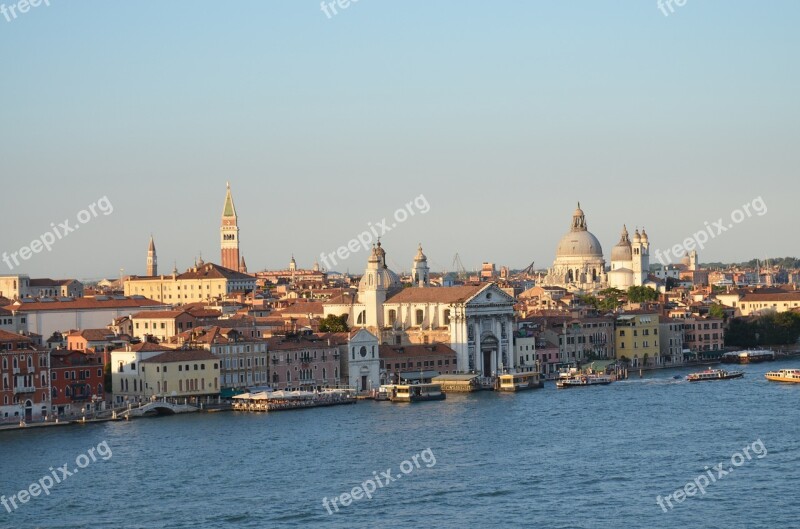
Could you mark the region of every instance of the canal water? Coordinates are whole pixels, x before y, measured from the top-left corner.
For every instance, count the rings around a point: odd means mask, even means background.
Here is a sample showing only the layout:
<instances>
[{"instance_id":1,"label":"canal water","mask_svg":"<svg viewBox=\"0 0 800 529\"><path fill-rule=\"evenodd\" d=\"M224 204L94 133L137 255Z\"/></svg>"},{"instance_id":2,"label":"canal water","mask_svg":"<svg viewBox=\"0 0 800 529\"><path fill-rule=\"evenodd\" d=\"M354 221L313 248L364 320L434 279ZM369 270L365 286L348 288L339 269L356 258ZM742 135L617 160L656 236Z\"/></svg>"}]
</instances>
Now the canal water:
<instances>
[{"instance_id":1,"label":"canal water","mask_svg":"<svg viewBox=\"0 0 800 529\"><path fill-rule=\"evenodd\" d=\"M0 527L9 529L146 528L413 527L696 528L798 527L800 478L800 386L767 382L762 375L768 370L800 365L798 361L730 367L747 371L743 380L691 383L671 377L688 373L690 369L659 371L604 387L557 390L551 382L545 389L517 394L450 395L446 401L414 404L362 402L356 405L269 414L219 413L166 417L107 424L0 433L0 494L8 497L41 482L50 489L8 511L0 505ZM341 497L362 486L370 490L371 499L355 490L356 501ZM66 471L80 470L66 477L58 468L67 463Z\"/></svg>"}]
</instances>

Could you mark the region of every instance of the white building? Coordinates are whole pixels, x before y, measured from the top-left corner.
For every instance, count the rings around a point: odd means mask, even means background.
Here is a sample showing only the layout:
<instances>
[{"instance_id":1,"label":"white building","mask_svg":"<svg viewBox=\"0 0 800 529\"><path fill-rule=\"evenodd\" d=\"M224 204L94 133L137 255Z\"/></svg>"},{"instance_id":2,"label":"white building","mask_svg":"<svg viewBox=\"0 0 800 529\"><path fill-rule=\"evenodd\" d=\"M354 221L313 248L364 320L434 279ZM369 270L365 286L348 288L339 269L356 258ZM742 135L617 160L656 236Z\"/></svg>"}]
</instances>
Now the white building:
<instances>
[{"instance_id":1,"label":"white building","mask_svg":"<svg viewBox=\"0 0 800 529\"><path fill-rule=\"evenodd\" d=\"M491 282L473 286L429 287L427 259L420 246L411 272L416 285L404 290L397 275L386 266L386 252L379 243L372 251L356 296L343 294L326 302L323 308L325 315L347 315L351 327L368 329L379 338L381 344L397 345L433 343L447 343L457 352L457 370L464 372L470 371L490 376L513 366L512 333L515 299Z\"/></svg>"},{"instance_id":2,"label":"white building","mask_svg":"<svg viewBox=\"0 0 800 529\"><path fill-rule=\"evenodd\" d=\"M378 337L362 328L350 336L347 346L348 354L342 355L342 359L346 366L342 366L342 372L348 373L348 384L354 387L359 391L367 391L378 388L380 384L380 365Z\"/></svg>"},{"instance_id":3,"label":"white building","mask_svg":"<svg viewBox=\"0 0 800 529\"><path fill-rule=\"evenodd\" d=\"M649 240L644 228L640 234L637 228L631 242L626 226L623 226L620 241L612 250L611 257L611 269L607 275L609 287L625 290L632 286L642 286L647 283L649 272Z\"/></svg>"}]
</instances>

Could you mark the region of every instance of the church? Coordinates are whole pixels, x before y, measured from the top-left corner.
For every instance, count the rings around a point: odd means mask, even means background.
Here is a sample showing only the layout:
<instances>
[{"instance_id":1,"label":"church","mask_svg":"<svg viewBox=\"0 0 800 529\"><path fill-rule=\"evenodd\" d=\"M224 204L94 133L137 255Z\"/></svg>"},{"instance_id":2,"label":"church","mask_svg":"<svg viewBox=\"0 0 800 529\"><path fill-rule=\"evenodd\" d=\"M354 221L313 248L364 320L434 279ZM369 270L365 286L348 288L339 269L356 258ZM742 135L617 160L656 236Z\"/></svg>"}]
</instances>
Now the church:
<instances>
[{"instance_id":1,"label":"church","mask_svg":"<svg viewBox=\"0 0 800 529\"><path fill-rule=\"evenodd\" d=\"M380 241L371 251L366 268L355 294L346 292L327 301L323 307L325 315L346 315L350 328L364 328L378 336L381 344L395 346L443 343L448 344L456 353L457 371L472 372L489 377L513 367L513 346L514 298L492 283L465 286L431 287L427 259L420 245L413 262L411 275L413 286L404 288L397 274L386 266L386 252Z\"/></svg>"},{"instance_id":2,"label":"church","mask_svg":"<svg viewBox=\"0 0 800 529\"><path fill-rule=\"evenodd\" d=\"M650 245L647 233L642 229L641 233L636 229L632 241L624 225L620 240L612 250L610 268L607 270L600 241L588 229L585 214L579 204L573 214L570 231L561 238L556 250L556 260L540 283L545 286L558 286L574 292L594 292L610 287L625 290L632 286L656 286L649 278L649 251Z\"/></svg>"}]
</instances>

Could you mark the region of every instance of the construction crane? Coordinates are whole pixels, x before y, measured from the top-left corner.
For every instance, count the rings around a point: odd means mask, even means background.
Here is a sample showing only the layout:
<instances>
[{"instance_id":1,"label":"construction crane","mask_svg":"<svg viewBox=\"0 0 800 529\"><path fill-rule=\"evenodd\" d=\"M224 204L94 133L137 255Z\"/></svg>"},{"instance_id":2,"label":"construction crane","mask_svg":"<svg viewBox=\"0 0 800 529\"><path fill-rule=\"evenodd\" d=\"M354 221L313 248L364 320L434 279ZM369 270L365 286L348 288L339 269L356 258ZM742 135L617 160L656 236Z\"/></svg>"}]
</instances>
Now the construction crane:
<instances>
[{"instance_id":1,"label":"construction crane","mask_svg":"<svg viewBox=\"0 0 800 529\"><path fill-rule=\"evenodd\" d=\"M522 273L526 275L534 275L535 271L534 265L536 261L534 261L527 267L522 270Z\"/></svg>"},{"instance_id":2,"label":"construction crane","mask_svg":"<svg viewBox=\"0 0 800 529\"><path fill-rule=\"evenodd\" d=\"M459 253L456 253L453 262L453 267L456 273L459 280L464 281L468 280L468 274L461 260Z\"/></svg>"}]
</instances>

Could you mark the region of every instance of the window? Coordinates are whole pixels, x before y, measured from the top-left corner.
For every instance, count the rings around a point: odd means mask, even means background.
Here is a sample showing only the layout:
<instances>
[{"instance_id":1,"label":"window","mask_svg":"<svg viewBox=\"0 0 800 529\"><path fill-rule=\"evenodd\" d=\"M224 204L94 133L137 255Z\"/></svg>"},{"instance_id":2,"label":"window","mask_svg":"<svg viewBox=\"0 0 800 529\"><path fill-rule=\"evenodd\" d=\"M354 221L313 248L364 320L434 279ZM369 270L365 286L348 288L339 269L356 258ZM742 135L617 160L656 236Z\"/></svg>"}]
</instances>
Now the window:
<instances>
[{"instance_id":1,"label":"window","mask_svg":"<svg viewBox=\"0 0 800 529\"><path fill-rule=\"evenodd\" d=\"M419 309L417 309L415 315L415 325L420 326L423 324L424 318L424 314L423 310Z\"/></svg>"}]
</instances>

